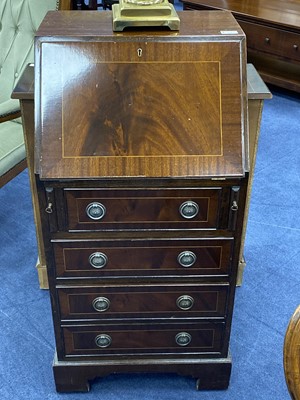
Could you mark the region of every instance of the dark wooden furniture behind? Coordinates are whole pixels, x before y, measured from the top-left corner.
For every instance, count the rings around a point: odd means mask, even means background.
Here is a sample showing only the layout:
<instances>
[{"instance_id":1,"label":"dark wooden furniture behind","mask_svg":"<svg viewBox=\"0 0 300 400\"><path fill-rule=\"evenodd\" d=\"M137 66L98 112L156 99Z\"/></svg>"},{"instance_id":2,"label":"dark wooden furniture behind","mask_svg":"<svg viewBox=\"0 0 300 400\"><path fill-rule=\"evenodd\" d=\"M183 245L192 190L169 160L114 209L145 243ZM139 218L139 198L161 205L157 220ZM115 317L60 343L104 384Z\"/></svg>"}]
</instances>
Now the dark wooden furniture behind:
<instances>
[{"instance_id":1,"label":"dark wooden furniture behind","mask_svg":"<svg viewBox=\"0 0 300 400\"><path fill-rule=\"evenodd\" d=\"M53 363L57 391L88 391L90 379L116 372L175 372L196 377L198 389L227 388L232 363L228 350L248 182L247 95L245 37L230 13L218 12L200 19L198 14L180 13L181 29L177 35L170 31L113 33L111 13L79 12L48 14L38 33L36 44L36 70L35 92L36 114L36 143L35 166L41 224L51 296L57 352ZM21 103L32 105L32 95Z\"/></svg>"},{"instance_id":2,"label":"dark wooden furniture behind","mask_svg":"<svg viewBox=\"0 0 300 400\"><path fill-rule=\"evenodd\" d=\"M73 10L97 10L100 8L104 10L111 9L112 5L118 3L118 0L88 0L90 1L86 2L83 0L72 0L72 6Z\"/></svg>"},{"instance_id":3,"label":"dark wooden furniture behind","mask_svg":"<svg viewBox=\"0 0 300 400\"><path fill-rule=\"evenodd\" d=\"M300 92L300 2L291 0L266 0L262 1L256 0L247 1L239 0L228 0L225 2L222 0L181 0L185 10L227 10L231 11L244 31L247 38L248 58L248 62L253 63L265 82L295 91Z\"/></svg>"}]
</instances>

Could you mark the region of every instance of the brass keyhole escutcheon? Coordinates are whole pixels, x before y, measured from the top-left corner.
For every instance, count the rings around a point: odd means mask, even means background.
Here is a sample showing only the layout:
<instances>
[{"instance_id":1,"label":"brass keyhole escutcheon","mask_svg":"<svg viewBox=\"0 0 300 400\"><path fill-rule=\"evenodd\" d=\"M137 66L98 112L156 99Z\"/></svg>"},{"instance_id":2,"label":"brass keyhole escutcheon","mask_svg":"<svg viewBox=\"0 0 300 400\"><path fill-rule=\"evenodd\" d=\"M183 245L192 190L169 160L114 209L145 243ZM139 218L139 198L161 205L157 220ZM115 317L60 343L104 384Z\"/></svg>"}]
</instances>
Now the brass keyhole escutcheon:
<instances>
[{"instance_id":1,"label":"brass keyhole escutcheon","mask_svg":"<svg viewBox=\"0 0 300 400\"><path fill-rule=\"evenodd\" d=\"M137 51L137 53L138 57L142 57L142 52L143 52L142 48L138 48Z\"/></svg>"}]
</instances>

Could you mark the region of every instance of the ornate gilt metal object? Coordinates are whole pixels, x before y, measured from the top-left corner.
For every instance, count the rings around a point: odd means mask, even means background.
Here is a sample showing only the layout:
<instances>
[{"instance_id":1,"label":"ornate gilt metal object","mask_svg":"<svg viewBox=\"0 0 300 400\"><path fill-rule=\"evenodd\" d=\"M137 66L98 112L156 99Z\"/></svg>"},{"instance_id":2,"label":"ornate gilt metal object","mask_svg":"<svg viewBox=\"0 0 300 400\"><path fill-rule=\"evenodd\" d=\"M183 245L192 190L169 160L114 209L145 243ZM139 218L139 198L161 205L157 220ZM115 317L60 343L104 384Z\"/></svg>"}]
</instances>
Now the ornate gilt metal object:
<instances>
[{"instance_id":1,"label":"ornate gilt metal object","mask_svg":"<svg viewBox=\"0 0 300 400\"><path fill-rule=\"evenodd\" d=\"M113 12L113 31L122 31L128 27L167 27L171 30L179 30L180 20L173 5L168 2L168 0L120 0L118 4L114 4L112 8Z\"/></svg>"}]
</instances>

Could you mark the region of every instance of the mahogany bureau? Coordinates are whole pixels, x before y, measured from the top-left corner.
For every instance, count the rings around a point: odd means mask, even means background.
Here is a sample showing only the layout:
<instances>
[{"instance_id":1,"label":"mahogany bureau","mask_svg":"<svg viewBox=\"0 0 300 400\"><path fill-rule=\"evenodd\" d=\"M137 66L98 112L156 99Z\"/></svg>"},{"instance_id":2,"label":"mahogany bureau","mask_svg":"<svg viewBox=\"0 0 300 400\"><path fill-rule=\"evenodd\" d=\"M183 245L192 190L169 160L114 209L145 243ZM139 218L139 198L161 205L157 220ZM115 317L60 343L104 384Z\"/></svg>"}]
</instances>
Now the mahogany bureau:
<instances>
[{"instance_id":1,"label":"mahogany bureau","mask_svg":"<svg viewBox=\"0 0 300 400\"><path fill-rule=\"evenodd\" d=\"M248 162L246 63L245 36L232 16L225 12L203 13L180 13L181 25L179 32L139 30L112 33L112 13L79 12L48 13L37 34L35 68L35 114L36 121L35 170L56 340L56 353L53 367L57 391L86 391L94 378L121 372L173 372L196 377L198 389L222 389L228 387L231 368L229 343L249 169Z\"/></svg>"}]
</instances>

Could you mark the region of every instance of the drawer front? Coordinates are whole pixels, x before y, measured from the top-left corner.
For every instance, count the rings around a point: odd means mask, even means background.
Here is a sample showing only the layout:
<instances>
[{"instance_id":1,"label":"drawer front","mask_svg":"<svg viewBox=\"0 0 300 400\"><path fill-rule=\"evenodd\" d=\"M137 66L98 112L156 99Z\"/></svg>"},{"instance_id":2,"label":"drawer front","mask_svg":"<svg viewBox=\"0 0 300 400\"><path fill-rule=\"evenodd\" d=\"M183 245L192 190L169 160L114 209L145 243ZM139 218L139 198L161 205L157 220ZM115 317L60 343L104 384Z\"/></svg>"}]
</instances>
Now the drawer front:
<instances>
[{"instance_id":1,"label":"drawer front","mask_svg":"<svg viewBox=\"0 0 300 400\"><path fill-rule=\"evenodd\" d=\"M84 230L139 229L171 229L178 228L182 229L191 228L216 228L218 225L222 188L206 189L159 189L121 189L77 190L65 189L67 203L68 225L68 230Z\"/></svg>"},{"instance_id":2,"label":"drawer front","mask_svg":"<svg viewBox=\"0 0 300 400\"><path fill-rule=\"evenodd\" d=\"M80 319L93 320L91 319L136 318L142 319L151 318L167 318L174 317L178 318L189 317L224 317L226 312L228 289L228 285L192 285L181 285L147 286L143 285L129 286L107 286L96 288L58 288L58 291L62 320L71 320Z\"/></svg>"},{"instance_id":3,"label":"drawer front","mask_svg":"<svg viewBox=\"0 0 300 400\"><path fill-rule=\"evenodd\" d=\"M239 22L246 35L247 39L247 44L248 48L269 53L283 57L293 60L300 61L300 34L294 33L273 28L242 21Z\"/></svg>"},{"instance_id":4,"label":"drawer front","mask_svg":"<svg viewBox=\"0 0 300 400\"><path fill-rule=\"evenodd\" d=\"M142 324L131 324L115 326L111 325L70 327L64 327L63 332L66 356L94 356L103 356L111 354L127 354L128 356L139 353L147 354L170 353L205 353L217 355L221 355L222 341L224 330L224 323L200 323L176 324L165 324L161 325L155 324L148 325Z\"/></svg>"},{"instance_id":5,"label":"drawer front","mask_svg":"<svg viewBox=\"0 0 300 400\"><path fill-rule=\"evenodd\" d=\"M58 277L93 277L97 278L101 277L146 276L156 277L165 276L205 276L228 275L230 271L230 266L233 244L233 238L209 240L204 239L193 240L189 239L181 240L128 240L76 241L68 242L56 240L53 243Z\"/></svg>"}]
</instances>

